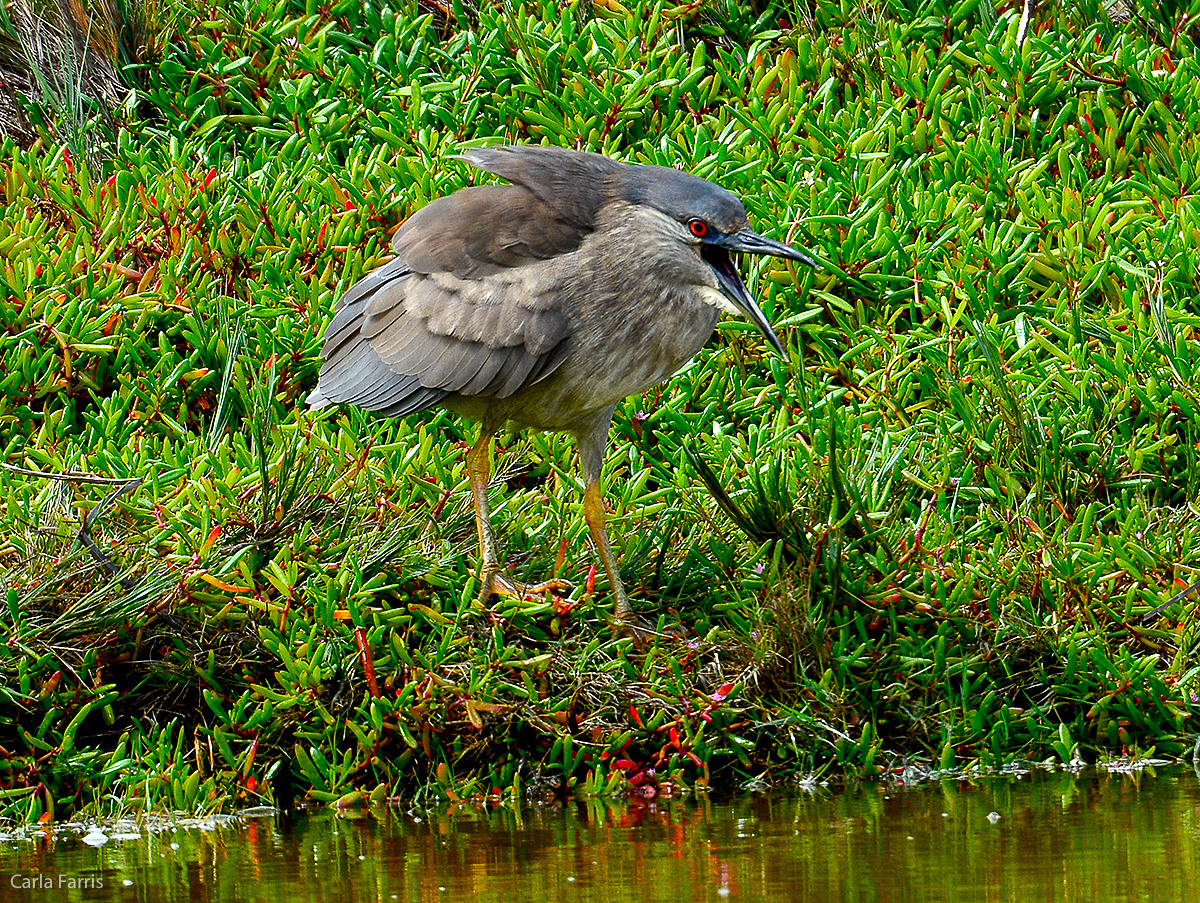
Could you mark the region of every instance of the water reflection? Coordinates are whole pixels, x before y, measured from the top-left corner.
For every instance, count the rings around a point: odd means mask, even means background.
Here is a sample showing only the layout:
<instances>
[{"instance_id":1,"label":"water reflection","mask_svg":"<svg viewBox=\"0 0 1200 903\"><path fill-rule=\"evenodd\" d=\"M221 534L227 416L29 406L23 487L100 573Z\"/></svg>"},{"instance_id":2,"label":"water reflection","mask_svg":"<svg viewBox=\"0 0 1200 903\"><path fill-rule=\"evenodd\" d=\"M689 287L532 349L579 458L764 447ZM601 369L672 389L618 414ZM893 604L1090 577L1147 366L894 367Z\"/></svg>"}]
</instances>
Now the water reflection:
<instances>
[{"instance_id":1,"label":"water reflection","mask_svg":"<svg viewBox=\"0 0 1200 903\"><path fill-rule=\"evenodd\" d=\"M753 797L724 805L701 799L640 804L576 803L527 809L449 807L428 814L368 809L341 817L326 813L255 819L209 830L185 829L108 842L94 849L77 834L0 842L0 901L311 901L346 899L418 901L466 900L545 903L561 900L678 901L684 900L923 901L1172 901L1193 899L1200 882L1200 782L1189 768L1152 776L1044 774L976 781L950 781L914 788L872 783L847 792Z\"/></svg>"}]
</instances>

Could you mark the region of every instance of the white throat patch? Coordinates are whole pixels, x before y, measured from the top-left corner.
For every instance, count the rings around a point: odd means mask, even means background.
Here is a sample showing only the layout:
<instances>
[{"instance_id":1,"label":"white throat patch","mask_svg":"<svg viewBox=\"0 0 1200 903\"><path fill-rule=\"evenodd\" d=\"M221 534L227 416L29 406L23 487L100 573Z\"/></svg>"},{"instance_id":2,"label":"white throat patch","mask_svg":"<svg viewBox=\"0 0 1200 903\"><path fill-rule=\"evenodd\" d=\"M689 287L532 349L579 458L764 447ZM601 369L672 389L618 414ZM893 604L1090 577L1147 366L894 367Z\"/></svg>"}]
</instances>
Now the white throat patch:
<instances>
[{"instance_id":1,"label":"white throat patch","mask_svg":"<svg viewBox=\"0 0 1200 903\"><path fill-rule=\"evenodd\" d=\"M699 287L699 292L704 302L734 316L745 317L747 313L736 305L720 290L705 286Z\"/></svg>"}]
</instances>

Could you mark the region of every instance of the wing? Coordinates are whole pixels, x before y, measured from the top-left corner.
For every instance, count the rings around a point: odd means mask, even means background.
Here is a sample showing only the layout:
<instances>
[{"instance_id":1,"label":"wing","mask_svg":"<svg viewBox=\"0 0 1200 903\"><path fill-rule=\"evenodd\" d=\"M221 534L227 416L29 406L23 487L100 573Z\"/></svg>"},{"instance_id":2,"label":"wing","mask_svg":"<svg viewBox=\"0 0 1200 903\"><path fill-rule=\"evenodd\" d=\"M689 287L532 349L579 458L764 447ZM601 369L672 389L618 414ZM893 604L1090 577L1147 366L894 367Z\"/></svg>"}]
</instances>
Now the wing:
<instances>
[{"instance_id":1,"label":"wing","mask_svg":"<svg viewBox=\"0 0 1200 903\"><path fill-rule=\"evenodd\" d=\"M575 250L585 236L591 232L591 218L585 227L555 212L524 187L516 186L482 186L463 189L450 196L436 200L412 215L394 237L393 248L412 270L424 274L449 273L466 278L482 277Z\"/></svg>"},{"instance_id":2,"label":"wing","mask_svg":"<svg viewBox=\"0 0 1200 903\"><path fill-rule=\"evenodd\" d=\"M433 405L451 393L503 398L552 373L569 351L569 331L552 258L576 248L587 231L552 214L529 191L517 186L467 189L429 204L407 221L394 240L397 258L363 278L347 292L327 330L317 390L310 396L310 404L350 403L391 416L400 416Z\"/></svg>"}]
</instances>

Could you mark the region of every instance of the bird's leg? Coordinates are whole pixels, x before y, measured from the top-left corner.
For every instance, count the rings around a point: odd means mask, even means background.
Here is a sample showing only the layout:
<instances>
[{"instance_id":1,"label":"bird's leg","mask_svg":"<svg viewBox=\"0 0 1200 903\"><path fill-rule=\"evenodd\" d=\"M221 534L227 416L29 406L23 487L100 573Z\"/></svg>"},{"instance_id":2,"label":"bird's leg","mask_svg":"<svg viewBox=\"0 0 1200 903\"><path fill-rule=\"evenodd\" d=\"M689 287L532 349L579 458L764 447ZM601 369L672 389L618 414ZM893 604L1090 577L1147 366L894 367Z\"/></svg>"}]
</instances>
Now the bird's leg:
<instances>
[{"instance_id":1,"label":"bird's leg","mask_svg":"<svg viewBox=\"0 0 1200 903\"><path fill-rule=\"evenodd\" d=\"M568 580L554 579L535 584L527 584L516 581L507 576L497 554L496 543L492 526L487 491L490 474L490 453L495 430L485 424L481 429L479 438L466 455L467 469L473 496L480 549L480 575L481 587L479 599L484 603L491 594L501 594L516 598L522 598L528 595L538 595L548 590L566 590L572 588Z\"/></svg>"},{"instance_id":2,"label":"bird's leg","mask_svg":"<svg viewBox=\"0 0 1200 903\"><path fill-rule=\"evenodd\" d=\"M680 639L688 633L682 628L667 626L664 633L645 621L633 611L611 547L605 522L606 518L598 473L589 477L585 466L584 514L595 548L604 566L615 601L612 625L616 634L631 637L639 645L658 637Z\"/></svg>"},{"instance_id":3,"label":"bird's leg","mask_svg":"<svg viewBox=\"0 0 1200 903\"><path fill-rule=\"evenodd\" d=\"M601 490L601 475L604 453L614 408L610 408L601 413L587 428L576 432L580 469L584 482L584 515L595 549L604 567L614 598L613 623L618 632L632 631L635 635L648 632L643 626L637 623L612 550L606 527L606 518Z\"/></svg>"},{"instance_id":4,"label":"bird's leg","mask_svg":"<svg viewBox=\"0 0 1200 903\"><path fill-rule=\"evenodd\" d=\"M596 550L605 569L615 600L613 622L620 627L632 617L633 612L611 547L605 523L606 520L599 477L588 480L585 486L584 495L584 516Z\"/></svg>"},{"instance_id":5,"label":"bird's leg","mask_svg":"<svg viewBox=\"0 0 1200 903\"><path fill-rule=\"evenodd\" d=\"M476 442L467 453L466 462L473 497L481 563L480 578L482 585L481 597L490 595L491 579L501 568L496 553L496 545L491 522L487 489L490 476L490 465L489 458L494 432L483 426Z\"/></svg>"}]
</instances>

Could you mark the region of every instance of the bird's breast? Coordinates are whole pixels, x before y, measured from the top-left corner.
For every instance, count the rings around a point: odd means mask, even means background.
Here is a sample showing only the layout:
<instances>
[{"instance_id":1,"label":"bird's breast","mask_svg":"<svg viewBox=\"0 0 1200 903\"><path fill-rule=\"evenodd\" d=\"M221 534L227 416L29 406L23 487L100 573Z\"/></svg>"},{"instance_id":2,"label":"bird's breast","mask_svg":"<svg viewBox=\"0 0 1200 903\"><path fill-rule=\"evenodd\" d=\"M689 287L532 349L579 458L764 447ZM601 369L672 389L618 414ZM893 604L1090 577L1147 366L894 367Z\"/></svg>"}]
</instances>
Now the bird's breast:
<instances>
[{"instance_id":1,"label":"bird's breast","mask_svg":"<svg viewBox=\"0 0 1200 903\"><path fill-rule=\"evenodd\" d=\"M569 428L564 421L582 411L592 412L609 407L626 397L663 383L687 363L711 336L719 314L715 306L672 287L660 290L650 297L611 298L605 305L592 305L582 311L568 309L572 325L570 336L571 350L564 362L548 379L525 388L514 400L518 402L513 419L544 428Z\"/></svg>"},{"instance_id":2,"label":"bird's breast","mask_svg":"<svg viewBox=\"0 0 1200 903\"><path fill-rule=\"evenodd\" d=\"M707 270L697 254L695 273L666 253L676 246L666 240L646 243L645 232L630 228L645 219L644 211L632 211L617 226L597 231L575 252L545 263L546 282L538 295L565 318L568 350L562 362L550 374L524 386L510 397L489 402L489 417L501 416L520 426L575 431L626 397L663 383L687 363L711 336L720 311L700 283ZM643 234L642 254L630 254L630 234ZM650 217L650 227L662 225Z\"/></svg>"}]
</instances>

